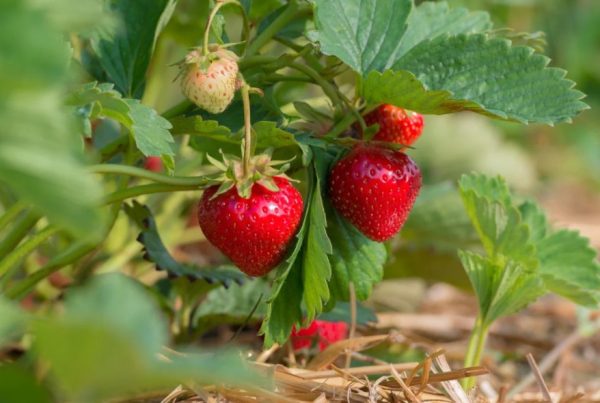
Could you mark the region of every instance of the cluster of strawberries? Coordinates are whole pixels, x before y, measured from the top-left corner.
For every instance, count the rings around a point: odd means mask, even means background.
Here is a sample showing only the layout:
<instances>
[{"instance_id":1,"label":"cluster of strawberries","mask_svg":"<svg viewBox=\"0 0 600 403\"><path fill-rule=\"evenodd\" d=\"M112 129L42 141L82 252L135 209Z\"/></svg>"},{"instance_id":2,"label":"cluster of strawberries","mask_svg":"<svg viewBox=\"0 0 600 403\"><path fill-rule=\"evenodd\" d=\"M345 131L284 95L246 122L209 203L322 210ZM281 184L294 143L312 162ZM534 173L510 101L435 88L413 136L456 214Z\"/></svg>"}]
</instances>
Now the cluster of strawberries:
<instances>
[{"instance_id":1,"label":"cluster of strawberries","mask_svg":"<svg viewBox=\"0 0 600 403\"><path fill-rule=\"evenodd\" d=\"M202 197L198 210L199 225L207 239L227 256L244 272L251 276L263 276L282 261L301 221L304 204L300 192L293 186L283 172L272 168L268 155L253 157L252 171L239 176L240 162L230 162L222 182L207 188ZM385 143L400 144L402 149L417 140L423 130L423 116L392 105L382 105L363 116L367 126L377 124L379 128L372 142L366 142L356 146L332 167L328 184L330 200L339 213L370 239L382 242L392 237L401 229L421 187L421 174L416 164L397 147L386 147ZM214 47L209 53L203 54L194 49L181 63L181 84L183 93L198 106L212 113L220 113L229 105L235 92L243 83L234 53ZM161 170L160 159L151 156L145 163L149 170Z\"/></svg>"},{"instance_id":2,"label":"cluster of strawberries","mask_svg":"<svg viewBox=\"0 0 600 403\"><path fill-rule=\"evenodd\" d=\"M329 196L334 207L351 223L370 239L382 242L392 237L399 231L407 217L421 186L421 174L416 164L403 152L389 147L381 146L381 142L398 144L402 147L410 146L421 134L423 127L423 116L392 105L383 105L363 116L367 125L377 124L379 128L373 140L356 146L332 168L329 179ZM252 161L263 161L252 166L254 170L243 177L227 177L232 183L219 183L206 189L200 202L198 217L200 226L206 238L234 262L242 271L252 276L263 276L281 262L300 223L304 206L302 196L283 173L272 168L262 155ZM182 91L189 99L200 107L212 113L222 112L230 103L241 82L235 54L218 48L204 56L197 50L191 51L182 63ZM144 165L151 171L160 171L162 167L159 157L149 157ZM246 194L242 194L238 181L251 181ZM237 172L239 167L234 166L233 171Z\"/></svg>"},{"instance_id":3,"label":"cluster of strawberries","mask_svg":"<svg viewBox=\"0 0 600 403\"><path fill-rule=\"evenodd\" d=\"M364 142L354 147L332 167L328 181L329 198L339 213L367 237L379 243L389 239L401 229L413 205L421 186L421 174L419 168L402 150L414 143L422 133L424 123L421 114L408 112L400 107L384 104L364 116L365 125L379 125L372 142ZM264 276L282 261L302 219L304 204L300 193L283 173L272 168L268 156L254 156L253 171L241 177L232 174L240 171L239 162L232 162L229 174L223 176L225 182L212 185L205 189L198 208L198 222L206 238L227 256L244 272L251 276ZM212 113L220 113L229 105L243 80L238 72L237 59L233 53L219 49L204 56L195 49L182 62L182 92L195 104ZM310 348L316 341L320 350L330 344L347 336L346 323L315 320L306 329L295 329L291 338L294 349ZM163 170L160 157L148 157L144 166L151 171Z\"/></svg>"},{"instance_id":4,"label":"cluster of strawberries","mask_svg":"<svg viewBox=\"0 0 600 403\"><path fill-rule=\"evenodd\" d=\"M302 196L287 178L274 177L278 191L269 190L258 183L254 184L249 198L244 198L233 188L215 197L219 184L206 189L200 203L198 219L205 237L225 254L245 273L252 276L262 276L274 268L285 256L288 247L301 221L303 206ZM331 202L340 214L370 239L381 242L391 238L400 230L413 205L421 186L421 174L419 168L404 152L367 143L356 146L333 166L329 178L328 186ZM404 109L389 105L383 105L365 116L365 121L370 124L379 124L379 130L373 140L396 143L408 147L419 137L423 128L423 117L416 113L407 113Z\"/></svg>"}]
</instances>

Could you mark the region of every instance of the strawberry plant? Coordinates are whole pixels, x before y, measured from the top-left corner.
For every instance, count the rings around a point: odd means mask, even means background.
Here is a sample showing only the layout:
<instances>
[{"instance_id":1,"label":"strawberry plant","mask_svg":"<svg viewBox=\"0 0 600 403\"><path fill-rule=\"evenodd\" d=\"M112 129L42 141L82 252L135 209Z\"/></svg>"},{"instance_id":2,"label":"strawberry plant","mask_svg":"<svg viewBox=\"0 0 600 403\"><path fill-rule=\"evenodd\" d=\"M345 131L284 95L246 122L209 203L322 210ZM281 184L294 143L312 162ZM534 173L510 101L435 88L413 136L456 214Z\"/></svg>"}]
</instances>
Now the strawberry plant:
<instances>
[{"instance_id":1,"label":"strawberry plant","mask_svg":"<svg viewBox=\"0 0 600 403\"><path fill-rule=\"evenodd\" d=\"M548 291L587 306L599 306L600 269L587 240L573 231L552 229L541 208L534 202L517 203L503 180L478 174L462 176L457 189L428 186L427 175L410 156L429 116L471 111L502 122L553 124L569 122L588 107L572 81L539 52L537 38L494 28L489 15L440 2L401 0L224 0L204 1L64 0L53 2L7 0L0 14L0 115L3 126L0 132L0 342L34 335L33 348L26 353L29 367L49 368L51 389L59 396L80 401L97 401L198 378L249 385L257 378L235 353L215 354L194 350L185 359L169 353L166 362L157 358L168 339L162 313L169 318L174 342L188 342L220 322L257 325L265 347L291 342L298 348L330 344L345 336L347 325L329 328L323 317L349 301L365 301L382 278L393 243L413 239L441 244L459 258L479 301L479 313L466 358L467 367L479 364L488 329L497 318L514 313ZM215 249L194 263L172 250L180 238L208 241ZM34 296L63 307L47 317L22 309L14 303ZM52 277L63 274L73 286L62 303L63 290L49 287ZM81 365L75 368L65 357L73 344ZM118 372L115 356L132 366ZM131 278L106 272L125 271Z\"/></svg>"}]
</instances>

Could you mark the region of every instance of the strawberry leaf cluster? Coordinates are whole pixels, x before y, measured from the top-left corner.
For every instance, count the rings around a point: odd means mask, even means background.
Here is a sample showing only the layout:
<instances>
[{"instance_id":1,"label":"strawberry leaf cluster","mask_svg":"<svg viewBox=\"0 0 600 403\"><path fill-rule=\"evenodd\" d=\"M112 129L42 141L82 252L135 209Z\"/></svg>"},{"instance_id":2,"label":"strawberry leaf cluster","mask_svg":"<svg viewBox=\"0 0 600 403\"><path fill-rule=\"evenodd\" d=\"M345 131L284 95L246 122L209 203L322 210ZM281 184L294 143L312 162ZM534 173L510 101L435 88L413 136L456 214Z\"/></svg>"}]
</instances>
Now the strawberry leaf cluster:
<instances>
[{"instance_id":1,"label":"strawberry leaf cluster","mask_svg":"<svg viewBox=\"0 0 600 403\"><path fill-rule=\"evenodd\" d=\"M550 290L579 304L595 307L600 301L600 266L596 259L596 253L587 240L574 231L565 229L555 230L551 229L543 212L538 205L530 201L518 205L514 202L506 184L501 178L492 178L477 174L463 176L460 181L460 192L467 212L483 246L485 254L463 250L458 253L478 298L482 326L487 327L499 317L514 313Z\"/></svg>"}]
</instances>

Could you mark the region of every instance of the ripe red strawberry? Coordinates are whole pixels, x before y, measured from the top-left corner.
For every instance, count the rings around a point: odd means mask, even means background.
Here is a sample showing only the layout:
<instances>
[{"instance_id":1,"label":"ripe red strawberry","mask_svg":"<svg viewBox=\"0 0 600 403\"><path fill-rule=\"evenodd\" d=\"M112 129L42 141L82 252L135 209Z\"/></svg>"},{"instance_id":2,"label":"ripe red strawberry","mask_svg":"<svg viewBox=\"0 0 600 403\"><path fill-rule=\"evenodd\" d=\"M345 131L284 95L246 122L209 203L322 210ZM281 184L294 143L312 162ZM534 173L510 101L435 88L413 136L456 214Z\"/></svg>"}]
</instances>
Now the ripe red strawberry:
<instances>
[{"instance_id":1,"label":"ripe red strawberry","mask_svg":"<svg viewBox=\"0 0 600 403\"><path fill-rule=\"evenodd\" d=\"M161 172L163 168L162 160L161 157L155 156L150 156L145 159L144 164L144 168L147 170L154 172Z\"/></svg>"},{"instance_id":2,"label":"ripe red strawberry","mask_svg":"<svg viewBox=\"0 0 600 403\"><path fill-rule=\"evenodd\" d=\"M187 55L183 64L183 76L181 82L182 90L185 96L201 108L206 110L211 113L219 113L224 111L231 102L237 88L238 80L238 71L237 58L235 54L224 49L220 49L213 52L206 56L201 55L199 51L195 50L191 52Z\"/></svg>"},{"instance_id":3,"label":"ripe red strawberry","mask_svg":"<svg viewBox=\"0 0 600 403\"><path fill-rule=\"evenodd\" d=\"M367 125L379 124L379 130L373 138L373 140L391 142L408 146L414 143L420 136L423 130L424 123L423 116L415 112L408 112L402 108L387 104L384 104L368 114L364 118Z\"/></svg>"},{"instance_id":4,"label":"ripe red strawberry","mask_svg":"<svg viewBox=\"0 0 600 403\"><path fill-rule=\"evenodd\" d=\"M303 209L302 195L291 185L288 179L280 177L271 178L280 190L276 191L270 190L257 182L252 184L250 198L242 198L235 186L223 193L213 197L219 188L217 184L206 189L200 202L198 216L200 226L207 239L233 261L242 271L251 276L261 276L269 272L285 257L286 251L299 225Z\"/></svg>"},{"instance_id":5,"label":"ripe red strawberry","mask_svg":"<svg viewBox=\"0 0 600 403\"><path fill-rule=\"evenodd\" d=\"M315 320L307 327L299 330L293 329L291 336L291 342L294 350L298 350L311 347L314 341L318 341L319 351L322 351L329 345L346 338L348 333L348 325L344 322L332 322L320 320Z\"/></svg>"},{"instance_id":6,"label":"ripe red strawberry","mask_svg":"<svg viewBox=\"0 0 600 403\"><path fill-rule=\"evenodd\" d=\"M333 206L351 223L370 239L381 242L390 238L400 230L406 219L413 205L421 186L421 174L417 165L404 153L388 149L365 145L359 145L353 149L333 167L329 180L329 192Z\"/></svg>"}]
</instances>

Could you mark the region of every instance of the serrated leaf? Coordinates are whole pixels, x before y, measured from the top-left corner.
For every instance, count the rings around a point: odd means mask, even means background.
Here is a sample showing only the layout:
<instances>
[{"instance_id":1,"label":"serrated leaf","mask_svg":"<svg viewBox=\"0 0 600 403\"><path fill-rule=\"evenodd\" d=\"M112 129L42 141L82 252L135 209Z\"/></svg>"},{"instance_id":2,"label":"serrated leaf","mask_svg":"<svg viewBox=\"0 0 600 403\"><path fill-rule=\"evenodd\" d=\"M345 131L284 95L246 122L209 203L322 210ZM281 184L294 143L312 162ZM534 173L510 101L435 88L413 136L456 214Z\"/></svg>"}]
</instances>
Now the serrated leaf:
<instances>
[{"instance_id":1,"label":"serrated leaf","mask_svg":"<svg viewBox=\"0 0 600 403\"><path fill-rule=\"evenodd\" d=\"M248 278L233 266L226 266L203 268L191 264L179 263L173 258L163 243L158 232L154 218L147 206L142 205L134 201L131 206L127 205L126 210L127 214L135 221L142 230L137 240L144 246L146 258L156 264L156 269L166 271L171 278L185 277L191 281L200 280L205 282L210 285L215 284L219 284L227 288L234 283L241 284Z\"/></svg>"},{"instance_id":2,"label":"serrated leaf","mask_svg":"<svg viewBox=\"0 0 600 403\"><path fill-rule=\"evenodd\" d=\"M509 259L522 263L525 267L534 268L538 265L535 247L530 240L530 234L528 226L522 223L519 211L512 205L510 193L504 180L500 177L490 178L480 174L463 175L459 182L461 195L467 212L488 255L493 261L499 263L501 267L504 260Z\"/></svg>"},{"instance_id":3,"label":"serrated leaf","mask_svg":"<svg viewBox=\"0 0 600 403\"><path fill-rule=\"evenodd\" d=\"M528 201L521 204L519 208L523 222L529 227L530 233L530 238L532 242L537 243L546 237L548 230L548 223L545 214L539 205L531 201Z\"/></svg>"},{"instance_id":4,"label":"serrated leaf","mask_svg":"<svg viewBox=\"0 0 600 403\"><path fill-rule=\"evenodd\" d=\"M579 235L576 231L566 230L559 230L539 241L537 245L540 262L540 273L548 289L577 303L595 308L600 302L600 265L597 260L597 252L589 245L589 240Z\"/></svg>"},{"instance_id":5,"label":"serrated leaf","mask_svg":"<svg viewBox=\"0 0 600 403\"><path fill-rule=\"evenodd\" d=\"M171 123L162 117L152 108L142 104L138 100L128 99L126 101L131 110L131 116L133 123L130 128L138 149L146 156L160 156L165 155L170 156L174 155L173 147L174 139L169 131L172 127Z\"/></svg>"},{"instance_id":6,"label":"serrated leaf","mask_svg":"<svg viewBox=\"0 0 600 403\"><path fill-rule=\"evenodd\" d=\"M113 85L109 83L99 84L92 82L83 85L69 95L65 104L78 107L91 106L93 112L89 118L94 119L99 117L110 118L122 124L127 127L131 127L134 123L131 117L131 109L128 103L122 98L120 93L113 89Z\"/></svg>"},{"instance_id":7,"label":"serrated leaf","mask_svg":"<svg viewBox=\"0 0 600 403\"><path fill-rule=\"evenodd\" d=\"M490 259L471 252L459 251L459 256L467 274L476 293L479 304L480 314L486 327L500 317L514 313L526 306L545 293L542 281L537 273L528 270L518 263L512 260L508 260L501 266Z\"/></svg>"},{"instance_id":8,"label":"serrated leaf","mask_svg":"<svg viewBox=\"0 0 600 403\"><path fill-rule=\"evenodd\" d=\"M548 66L549 58L535 53L533 49L519 46L511 48L510 41L499 38L488 39L484 34L460 35L455 36L443 36L433 40L423 42L415 47L393 64L392 69L396 71L408 71L415 75L420 83L437 98L438 111L432 113L444 113L461 110L470 110L503 119L527 123L534 122L552 124L570 120L589 106L579 100L585 95L575 89L572 81L565 79L566 71ZM371 97L366 99L372 103L374 98L380 98L376 103L389 102L374 95L371 87ZM410 76L401 73L404 86ZM372 79L377 81L376 73L371 73ZM431 102L426 105L431 113Z\"/></svg>"},{"instance_id":9,"label":"serrated leaf","mask_svg":"<svg viewBox=\"0 0 600 403\"><path fill-rule=\"evenodd\" d=\"M275 122L267 121L260 121L253 124L252 127L256 134L257 147L261 149L272 148L279 148L289 146L296 146L297 142L293 134L289 132L279 128Z\"/></svg>"},{"instance_id":10,"label":"serrated leaf","mask_svg":"<svg viewBox=\"0 0 600 403\"><path fill-rule=\"evenodd\" d=\"M329 164L321 155L323 151L315 150L315 157L313 164L315 185L310 202L308 227L304 249L302 277L304 293L303 298L306 309L306 321L310 322L322 311L324 306L330 300L330 293L328 283L332 275L332 271L328 256L332 254L332 245L327 233L327 219L322 195L326 181Z\"/></svg>"},{"instance_id":11,"label":"serrated leaf","mask_svg":"<svg viewBox=\"0 0 600 403\"><path fill-rule=\"evenodd\" d=\"M450 8L446 1L435 2L427 1L415 8L408 18L408 28L403 36L400 44L392 58L393 62L400 58L415 46L425 40L431 40L442 35L456 35L466 33L472 33L486 31L492 27L489 14L485 12L471 12L463 7Z\"/></svg>"},{"instance_id":12,"label":"serrated leaf","mask_svg":"<svg viewBox=\"0 0 600 403\"><path fill-rule=\"evenodd\" d=\"M173 134L189 134L193 136L230 135L231 131L228 127L221 125L218 121L212 120L206 120L197 114L193 116L187 117L180 116L171 120Z\"/></svg>"},{"instance_id":13,"label":"serrated leaf","mask_svg":"<svg viewBox=\"0 0 600 403\"><path fill-rule=\"evenodd\" d=\"M303 319L303 315L301 307L303 292L303 286L301 274L302 269L301 260L301 252L304 234L298 233L296 244L289 257L277 270L275 282L272 284L271 295L267 301L267 308L265 316L259 333L264 334L264 343L265 347L269 347L276 343L284 343L288 338L294 326L301 327Z\"/></svg>"},{"instance_id":14,"label":"serrated leaf","mask_svg":"<svg viewBox=\"0 0 600 403\"><path fill-rule=\"evenodd\" d=\"M176 0L154 0L150 2L141 2L133 0L114 0L109 3L112 11L120 18L121 25L115 32L93 38L91 42L100 64L120 92L126 96L140 99L143 93L146 79L146 73L155 44L156 38L170 17L176 3Z\"/></svg>"},{"instance_id":15,"label":"serrated leaf","mask_svg":"<svg viewBox=\"0 0 600 403\"><path fill-rule=\"evenodd\" d=\"M198 151L207 153L214 157L220 155L221 151L227 154L240 155L240 148L243 138L243 133L242 128L233 134L228 127L221 125L218 121L212 120L205 120L200 116L197 115L189 117L179 117L172 120L174 134L191 134L190 145ZM293 133L279 128L275 122L269 121L257 121L252 127L256 141L256 147L259 152L269 148L274 148L279 150L286 147L299 147L303 157L303 162L307 162L309 158L307 149L300 144L296 139Z\"/></svg>"},{"instance_id":16,"label":"serrated leaf","mask_svg":"<svg viewBox=\"0 0 600 403\"><path fill-rule=\"evenodd\" d=\"M390 65L396 60L392 58L401 44L401 39L406 29L406 22L412 8L412 0L315 0L315 23L318 30L318 39L323 53L336 56L357 72L365 74L372 70L381 71Z\"/></svg>"}]
</instances>

